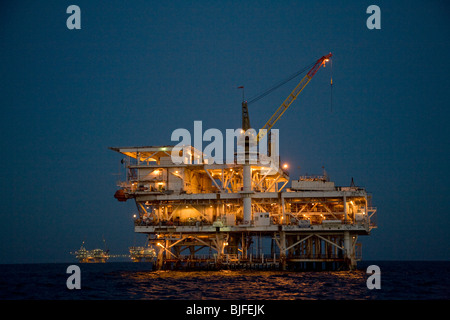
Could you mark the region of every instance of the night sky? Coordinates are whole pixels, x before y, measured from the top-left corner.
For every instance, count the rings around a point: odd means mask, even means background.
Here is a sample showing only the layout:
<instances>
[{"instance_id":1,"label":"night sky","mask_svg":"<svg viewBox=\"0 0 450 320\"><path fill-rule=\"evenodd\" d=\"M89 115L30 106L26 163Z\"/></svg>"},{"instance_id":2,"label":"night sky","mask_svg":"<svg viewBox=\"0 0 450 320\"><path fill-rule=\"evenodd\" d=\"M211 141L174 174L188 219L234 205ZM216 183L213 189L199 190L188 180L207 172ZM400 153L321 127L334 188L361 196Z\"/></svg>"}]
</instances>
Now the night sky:
<instances>
[{"instance_id":1,"label":"night sky","mask_svg":"<svg viewBox=\"0 0 450 320\"><path fill-rule=\"evenodd\" d=\"M450 6L447 1L109 1L75 1L3 1L0 7L1 188L0 263L36 263L77 261L68 253L79 248L83 240L88 249L104 247L103 239L112 253L126 254L129 246L145 244L145 236L134 234L132 215L137 211L133 200L120 204L113 196L122 173L121 155L108 149L113 146L169 145L172 131L178 128L193 130L194 120L203 120L203 128L234 129L241 127L241 91L236 88L244 85L246 96L251 97L329 53L333 54L332 65L320 70L276 125L280 132L280 161L289 163L291 180L303 174L321 174L323 165L336 186L348 186L352 179L373 195L373 206L377 206L377 227L369 237L361 237L364 260L450 260L450 213L448 209L449 180L450 50ZM249 107L251 123L254 128L261 128L299 81L298 78ZM66 8L73 3L81 7L81 30L68 30ZM373 3L381 8L381 30L368 30L366 8Z\"/></svg>"}]
</instances>

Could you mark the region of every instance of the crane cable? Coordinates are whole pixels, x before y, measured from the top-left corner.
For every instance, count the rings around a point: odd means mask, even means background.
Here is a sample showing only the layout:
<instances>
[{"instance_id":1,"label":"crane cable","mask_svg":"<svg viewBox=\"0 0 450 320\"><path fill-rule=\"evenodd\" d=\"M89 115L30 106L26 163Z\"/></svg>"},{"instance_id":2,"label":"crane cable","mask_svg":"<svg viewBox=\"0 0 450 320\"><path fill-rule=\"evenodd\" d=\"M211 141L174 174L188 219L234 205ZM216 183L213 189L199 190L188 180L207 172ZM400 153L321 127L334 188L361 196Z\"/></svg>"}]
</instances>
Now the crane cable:
<instances>
[{"instance_id":1,"label":"crane cable","mask_svg":"<svg viewBox=\"0 0 450 320\"><path fill-rule=\"evenodd\" d=\"M247 101L247 105L249 105L261 99L277 89L283 85L297 77L313 66L314 66L315 62L291 75L284 80L281 81L277 83L271 87L265 90L261 93L251 98Z\"/></svg>"},{"instance_id":2,"label":"crane cable","mask_svg":"<svg viewBox=\"0 0 450 320\"><path fill-rule=\"evenodd\" d=\"M334 59L330 59L330 104L331 112L333 111L332 100L332 90L333 86L332 75L332 64L333 66L332 61Z\"/></svg>"}]
</instances>

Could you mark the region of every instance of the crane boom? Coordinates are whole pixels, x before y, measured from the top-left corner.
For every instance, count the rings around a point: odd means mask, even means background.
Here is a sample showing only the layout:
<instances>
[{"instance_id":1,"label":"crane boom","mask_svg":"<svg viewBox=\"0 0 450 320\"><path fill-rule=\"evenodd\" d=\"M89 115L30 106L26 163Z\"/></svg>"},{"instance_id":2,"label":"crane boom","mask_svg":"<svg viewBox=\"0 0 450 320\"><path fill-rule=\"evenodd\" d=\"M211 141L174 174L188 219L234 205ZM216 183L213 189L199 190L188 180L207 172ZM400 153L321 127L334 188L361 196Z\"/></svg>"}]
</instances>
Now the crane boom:
<instances>
[{"instance_id":1,"label":"crane boom","mask_svg":"<svg viewBox=\"0 0 450 320\"><path fill-rule=\"evenodd\" d=\"M317 60L317 61L302 80L299 83L281 105L267 122L262 129L267 129L265 130L260 130L257 136L257 142L259 142L262 138L273 126L288 108L306 86L322 65L325 65L325 62L329 61L332 55L330 52L329 54L324 56Z\"/></svg>"}]
</instances>

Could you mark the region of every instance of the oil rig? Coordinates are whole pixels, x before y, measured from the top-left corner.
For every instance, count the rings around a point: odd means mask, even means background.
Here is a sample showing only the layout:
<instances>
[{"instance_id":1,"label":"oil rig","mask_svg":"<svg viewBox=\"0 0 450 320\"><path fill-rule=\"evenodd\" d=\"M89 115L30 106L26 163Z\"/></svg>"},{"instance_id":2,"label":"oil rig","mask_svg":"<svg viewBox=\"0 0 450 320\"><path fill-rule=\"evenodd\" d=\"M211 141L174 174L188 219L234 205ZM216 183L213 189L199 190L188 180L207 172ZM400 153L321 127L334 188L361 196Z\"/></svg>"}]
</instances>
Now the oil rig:
<instances>
[{"instance_id":1,"label":"oil rig","mask_svg":"<svg viewBox=\"0 0 450 320\"><path fill-rule=\"evenodd\" d=\"M111 258L130 258L132 262L153 262L156 256L155 251L152 246L147 245L143 246L135 246L129 247L129 254L110 254L108 249L100 249L98 248L89 250L85 249L84 240L80 248L74 252L70 252L71 255L75 256L79 263L105 263Z\"/></svg>"},{"instance_id":2,"label":"oil rig","mask_svg":"<svg viewBox=\"0 0 450 320\"><path fill-rule=\"evenodd\" d=\"M98 249L87 250L84 245L84 240L81 246L78 250L74 252L70 252L70 254L74 255L79 262L82 263L106 263L111 256L109 253L109 250L105 250L97 248Z\"/></svg>"},{"instance_id":3,"label":"oil rig","mask_svg":"<svg viewBox=\"0 0 450 320\"><path fill-rule=\"evenodd\" d=\"M277 131L271 128L298 96L319 69L331 59L331 53L315 61L307 73L256 136L246 134L251 130L248 108L249 101L242 101L242 125L241 130L242 152L235 152L233 160L222 163L212 163L205 153L191 145L171 146L110 147L110 149L125 156L126 180L118 182L118 189L113 197L120 201L135 200L138 211L134 219L134 232L148 235L148 243L157 251L154 269L242 269L321 270L354 270L361 259L361 245L357 241L359 235L369 235L372 229L376 227L376 209L371 204L371 196L364 188L355 186L353 180L350 186L336 186L329 178L325 171L321 175L303 176L291 181L287 170L276 161L269 164L252 147L254 142L264 141L268 146L268 156L278 160Z\"/></svg>"}]
</instances>

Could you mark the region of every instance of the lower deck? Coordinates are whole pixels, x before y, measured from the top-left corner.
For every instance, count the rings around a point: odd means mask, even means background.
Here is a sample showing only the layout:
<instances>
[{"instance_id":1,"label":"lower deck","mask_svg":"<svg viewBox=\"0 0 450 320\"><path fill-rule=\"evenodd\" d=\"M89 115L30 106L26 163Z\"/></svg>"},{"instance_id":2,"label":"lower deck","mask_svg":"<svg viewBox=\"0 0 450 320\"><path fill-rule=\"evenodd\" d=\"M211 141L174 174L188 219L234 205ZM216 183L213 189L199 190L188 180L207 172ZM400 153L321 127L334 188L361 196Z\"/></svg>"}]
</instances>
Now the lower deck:
<instances>
[{"instance_id":1,"label":"lower deck","mask_svg":"<svg viewBox=\"0 0 450 320\"><path fill-rule=\"evenodd\" d=\"M355 269L357 261L361 260L361 245L357 242L358 236L369 234L366 230L348 226L342 230L317 228L304 230L299 230L285 226L273 226L262 228L243 228L238 231L231 227L227 227L204 230L194 230L181 232L177 227L169 228L160 228L148 234L149 244L157 250L156 269L238 269L325 270Z\"/></svg>"}]
</instances>

